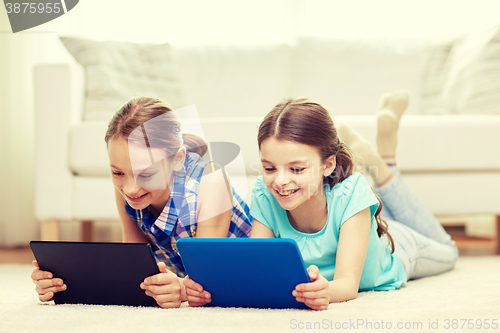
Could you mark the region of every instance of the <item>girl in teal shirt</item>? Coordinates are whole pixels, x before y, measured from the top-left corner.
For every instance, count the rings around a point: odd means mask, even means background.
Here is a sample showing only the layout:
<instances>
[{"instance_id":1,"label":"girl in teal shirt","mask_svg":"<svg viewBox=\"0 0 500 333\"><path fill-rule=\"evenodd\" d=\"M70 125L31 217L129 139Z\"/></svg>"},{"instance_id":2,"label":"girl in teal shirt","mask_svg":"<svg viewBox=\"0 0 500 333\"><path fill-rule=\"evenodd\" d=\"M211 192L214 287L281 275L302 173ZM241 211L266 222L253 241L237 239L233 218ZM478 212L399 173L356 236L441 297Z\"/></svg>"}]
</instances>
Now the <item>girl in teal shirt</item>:
<instances>
[{"instance_id":1,"label":"girl in teal shirt","mask_svg":"<svg viewBox=\"0 0 500 333\"><path fill-rule=\"evenodd\" d=\"M250 212L254 218L251 237L269 237L291 238L296 241L307 266L311 282L297 285L293 293L297 300L316 310L326 309L329 303L345 301L356 298L359 290L396 290L410 279L441 273L452 268L459 254L452 240L433 215L418 199L401 179L395 161L398 128L400 118L408 104L407 92L392 92L381 97L377 113L377 153L371 146L347 125L339 125L336 129L328 112L321 105L306 99L289 99L277 105L265 118L259 128L258 141L264 173L258 179L253 192ZM211 296L192 280L186 279L188 299L198 306ZM356 171L352 150L361 158L359 162L368 168L376 184L375 194L363 176Z\"/></svg>"}]
</instances>

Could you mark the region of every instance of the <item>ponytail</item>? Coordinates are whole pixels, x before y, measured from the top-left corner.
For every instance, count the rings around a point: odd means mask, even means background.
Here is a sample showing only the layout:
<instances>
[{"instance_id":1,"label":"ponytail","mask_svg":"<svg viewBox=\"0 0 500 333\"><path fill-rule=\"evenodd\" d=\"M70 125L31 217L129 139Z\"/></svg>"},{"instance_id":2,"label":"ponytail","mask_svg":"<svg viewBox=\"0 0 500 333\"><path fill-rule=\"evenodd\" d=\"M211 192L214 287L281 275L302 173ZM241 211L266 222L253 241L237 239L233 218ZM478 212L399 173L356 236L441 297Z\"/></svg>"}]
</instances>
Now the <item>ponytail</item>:
<instances>
[{"instance_id":1,"label":"ponytail","mask_svg":"<svg viewBox=\"0 0 500 333\"><path fill-rule=\"evenodd\" d=\"M336 167L330 176L328 176L326 181L330 184L331 187L340 182L341 182L351 175L354 171L355 166L354 159L354 155L351 149L344 143L341 141L335 146L339 149L336 154ZM387 222L380 216L383 206L381 201L379 197L374 193L379 203L379 205L374 215L377 222L377 233L380 239L382 235L386 234L393 253L395 249L394 242L393 238L388 231L388 226Z\"/></svg>"},{"instance_id":2,"label":"ponytail","mask_svg":"<svg viewBox=\"0 0 500 333\"><path fill-rule=\"evenodd\" d=\"M189 133L183 133L182 136L184 144L185 149L186 148L187 152L192 152L197 154L201 156L202 157L206 153L208 149L207 144L202 138L197 135Z\"/></svg>"},{"instance_id":3,"label":"ponytail","mask_svg":"<svg viewBox=\"0 0 500 333\"><path fill-rule=\"evenodd\" d=\"M378 206L376 213L375 211L375 216L377 223L378 227L377 228L377 233L379 237L379 238L384 234L388 235L387 236L392 249L391 253L394 253L395 249L394 241L392 237L388 231L388 222L381 218L380 214L382 210L382 203L379 197L374 193L376 197L379 202L379 208Z\"/></svg>"}]
</instances>

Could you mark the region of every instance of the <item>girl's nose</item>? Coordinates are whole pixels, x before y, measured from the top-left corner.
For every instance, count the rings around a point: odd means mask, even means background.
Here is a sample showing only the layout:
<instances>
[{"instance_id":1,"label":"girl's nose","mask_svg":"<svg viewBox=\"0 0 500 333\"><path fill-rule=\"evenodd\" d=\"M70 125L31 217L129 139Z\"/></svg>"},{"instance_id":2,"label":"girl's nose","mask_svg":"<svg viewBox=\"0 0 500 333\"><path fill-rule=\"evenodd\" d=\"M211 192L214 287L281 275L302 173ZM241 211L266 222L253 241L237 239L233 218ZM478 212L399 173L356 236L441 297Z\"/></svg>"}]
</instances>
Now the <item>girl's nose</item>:
<instances>
[{"instance_id":1,"label":"girl's nose","mask_svg":"<svg viewBox=\"0 0 500 333\"><path fill-rule=\"evenodd\" d=\"M123 189L126 194L132 197L140 193L141 187L137 185L134 178L133 177L129 177L125 186L124 189Z\"/></svg>"},{"instance_id":2,"label":"girl's nose","mask_svg":"<svg viewBox=\"0 0 500 333\"><path fill-rule=\"evenodd\" d=\"M287 173L282 170L278 170L274 183L279 186L283 186L289 183L290 181L287 175Z\"/></svg>"}]
</instances>

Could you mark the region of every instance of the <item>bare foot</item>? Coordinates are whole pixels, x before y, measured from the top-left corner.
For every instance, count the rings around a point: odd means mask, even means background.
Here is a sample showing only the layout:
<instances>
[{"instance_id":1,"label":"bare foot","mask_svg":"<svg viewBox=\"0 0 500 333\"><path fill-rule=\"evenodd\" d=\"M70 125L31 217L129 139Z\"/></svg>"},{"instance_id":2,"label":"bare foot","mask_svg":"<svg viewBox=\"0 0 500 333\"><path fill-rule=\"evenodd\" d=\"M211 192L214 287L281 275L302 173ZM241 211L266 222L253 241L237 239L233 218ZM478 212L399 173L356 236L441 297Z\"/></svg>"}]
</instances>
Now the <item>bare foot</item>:
<instances>
[{"instance_id":1,"label":"bare foot","mask_svg":"<svg viewBox=\"0 0 500 333\"><path fill-rule=\"evenodd\" d=\"M343 123L337 123L336 127L338 135L341 141L348 145L355 155L356 162L365 168L373 178L376 184L380 184L384 182L392 176L392 172L378 153L374 149L372 145L365 139L358 134L350 125Z\"/></svg>"},{"instance_id":2,"label":"bare foot","mask_svg":"<svg viewBox=\"0 0 500 333\"><path fill-rule=\"evenodd\" d=\"M373 165L373 161L376 157L377 153L369 142L361 136L348 124L339 122L336 125L338 135L341 141L347 144L351 149L355 155L361 159L360 163L364 166L368 166Z\"/></svg>"},{"instance_id":3,"label":"bare foot","mask_svg":"<svg viewBox=\"0 0 500 333\"><path fill-rule=\"evenodd\" d=\"M380 156L386 158L395 156L397 144L397 136L401 117L408 105L409 95L406 90L399 90L395 91L392 91L385 94L380 98L378 107L377 108L377 132L376 136L377 150Z\"/></svg>"}]
</instances>

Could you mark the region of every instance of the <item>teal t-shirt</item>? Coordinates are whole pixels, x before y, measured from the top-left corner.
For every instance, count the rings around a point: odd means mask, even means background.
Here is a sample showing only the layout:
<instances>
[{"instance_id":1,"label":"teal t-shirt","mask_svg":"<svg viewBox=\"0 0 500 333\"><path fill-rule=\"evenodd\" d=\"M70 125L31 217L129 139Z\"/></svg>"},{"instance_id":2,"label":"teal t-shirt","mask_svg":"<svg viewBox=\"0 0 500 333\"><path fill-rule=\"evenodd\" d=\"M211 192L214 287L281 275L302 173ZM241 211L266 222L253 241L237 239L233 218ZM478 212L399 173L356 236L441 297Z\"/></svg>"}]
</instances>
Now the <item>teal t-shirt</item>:
<instances>
[{"instance_id":1,"label":"teal t-shirt","mask_svg":"<svg viewBox=\"0 0 500 333\"><path fill-rule=\"evenodd\" d=\"M361 174L355 173L333 187L325 184L325 191L327 202L328 219L323 229L315 233L304 233L293 228L288 219L286 211L282 208L263 182L262 177L259 177L253 191L250 213L257 220L272 230L275 237L295 239L307 267L314 264L319 268L321 274L328 280L333 280L336 261L336 256L340 230L344 222L357 213L369 207L371 212L371 228L367 253L358 290L390 290L397 289L407 282L405 271L401 261L395 252L391 254L391 246L387 244L387 240L378 237L375 213L379 205L378 201L366 180Z\"/></svg>"}]
</instances>

